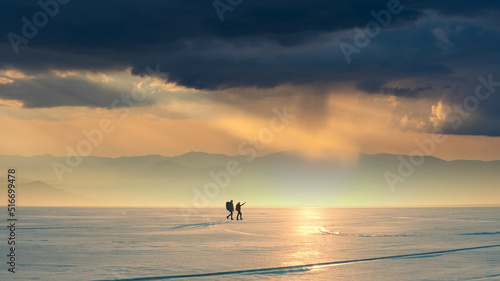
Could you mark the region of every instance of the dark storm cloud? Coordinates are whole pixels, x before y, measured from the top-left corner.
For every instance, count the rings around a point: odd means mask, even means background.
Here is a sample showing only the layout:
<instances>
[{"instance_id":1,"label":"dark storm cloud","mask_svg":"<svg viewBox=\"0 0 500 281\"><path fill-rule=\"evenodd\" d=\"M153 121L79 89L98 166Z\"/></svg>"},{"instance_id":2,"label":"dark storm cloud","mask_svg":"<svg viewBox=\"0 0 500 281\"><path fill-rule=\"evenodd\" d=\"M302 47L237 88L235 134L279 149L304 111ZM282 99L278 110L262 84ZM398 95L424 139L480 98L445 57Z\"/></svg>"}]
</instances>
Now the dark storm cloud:
<instances>
[{"instance_id":1,"label":"dark storm cloud","mask_svg":"<svg viewBox=\"0 0 500 281\"><path fill-rule=\"evenodd\" d=\"M431 86L426 86L422 87L412 88L390 87L383 87L382 90L385 94L390 94L395 96L399 96L414 97L418 95L418 93L429 90L433 89L432 88Z\"/></svg>"},{"instance_id":2,"label":"dark storm cloud","mask_svg":"<svg viewBox=\"0 0 500 281\"><path fill-rule=\"evenodd\" d=\"M484 13L490 11L494 11L498 12L498 9L500 9L500 2L495 0L489 0L473 1L475 2L461 0L457 1L453 1L453 3L446 1L424 0L418 1L412 1L411 3L405 4L414 9L421 10L429 9L437 11L445 15L454 15L466 17L474 17L484 15Z\"/></svg>"},{"instance_id":3,"label":"dark storm cloud","mask_svg":"<svg viewBox=\"0 0 500 281\"><path fill-rule=\"evenodd\" d=\"M78 46L80 50L88 47L130 49L145 47L149 49L152 45L162 43L167 45L171 48L180 47L175 45L185 39L202 38L218 38L233 39L239 37L262 37L277 41L284 45L294 45L302 42L313 33L327 32L352 28L372 20L370 11L384 9L387 5L387 0L339 1L287 1L283 0L273 1L245 1L231 12L224 12L225 22L220 22L211 0L157 1L130 1L110 0L108 1L71 1L65 5L59 5L59 12L52 18L40 37L32 44L61 48ZM21 17L26 16L29 20L34 13L42 9L35 1L11 1L2 3L1 15L6 24L1 27L3 34L20 30ZM412 20L419 16L421 12L408 10L399 17L398 22L407 19Z\"/></svg>"},{"instance_id":4,"label":"dark storm cloud","mask_svg":"<svg viewBox=\"0 0 500 281\"><path fill-rule=\"evenodd\" d=\"M6 35L0 56L1 67L14 67L29 71L42 71L47 68L68 69L97 69L133 67L133 74L146 74L145 67L160 63L171 79L184 86L202 89L210 89L247 86L270 87L285 83L300 84L345 79L357 79L353 73L369 74L373 63L364 59L370 52L365 49L353 65L347 65L339 47L330 45L328 49L320 49L326 39L322 37L333 32L348 31L374 20L370 12L387 9L388 0L338 1L244 1L232 11L224 12L225 20L220 21L211 1L184 0L180 1L71 1L64 5L58 5L58 10L27 44L19 44L19 54L15 56ZM42 10L36 1L5 1L0 4L0 34L15 33L22 36L23 17L33 21L33 15ZM456 14L463 10L452 7L466 6L465 1L455 1L449 12L444 5L438 5L431 1L400 1L405 8L400 14L393 15L388 30L410 24L424 16L424 11L430 8L440 12ZM441 63L424 59L389 65L380 74L395 74L399 77L418 75L447 71L447 67ZM382 60L375 58L375 65L383 68L388 61L386 55L404 56L405 50L401 49L395 53L384 52L377 54ZM474 2L474 11L499 6L494 2ZM385 43L388 50L401 44L395 36ZM49 0L42 3L58 3ZM429 43L425 41L413 47Z\"/></svg>"},{"instance_id":5,"label":"dark storm cloud","mask_svg":"<svg viewBox=\"0 0 500 281\"><path fill-rule=\"evenodd\" d=\"M370 93L376 93L380 92L382 87L386 82L387 81L381 80L370 80L368 81L362 81L358 83L357 84L357 88L363 91Z\"/></svg>"},{"instance_id":6,"label":"dark storm cloud","mask_svg":"<svg viewBox=\"0 0 500 281\"><path fill-rule=\"evenodd\" d=\"M433 89L431 86L427 86L412 88L408 87L402 88L404 87L392 87L384 86L385 81L381 80L371 80L369 81L363 81L358 83L357 88L363 91L370 93L380 93L397 96L415 97L421 92Z\"/></svg>"},{"instance_id":7,"label":"dark storm cloud","mask_svg":"<svg viewBox=\"0 0 500 281\"><path fill-rule=\"evenodd\" d=\"M456 110L452 110L449 114L449 122L444 123L442 129L449 134L474 135L500 136L500 112L498 109L500 105L500 73L486 73L480 75L475 79L469 83L465 83L464 87L454 87L454 95L447 96L446 100L453 108L460 107L463 112Z\"/></svg>"},{"instance_id":8,"label":"dark storm cloud","mask_svg":"<svg viewBox=\"0 0 500 281\"><path fill-rule=\"evenodd\" d=\"M74 77L68 77L64 78L46 75L42 77L36 77L28 79L15 79L16 82L8 84L0 84L0 98L18 100L23 102L23 106L27 108L37 108L61 106L80 106L110 108L117 108L127 106L151 105L153 102L151 98L141 99L141 101L134 100L132 94L133 84L129 85L129 88L120 89L109 87L100 83L94 83L85 79ZM130 99L131 102L127 103Z\"/></svg>"},{"instance_id":9,"label":"dark storm cloud","mask_svg":"<svg viewBox=\"0 0 500 281\"><path fill-rule=\"evenodd\" d=\"M441 1L427 0L400 1L404 8L400 14L392 15L390 23L359 53L354 54L349 65L339 47L339 42L353 43L354 27L364 28L367 23L374 20L370 12L387 9L388 0L335 1L301 0L254 1L245 0L233 10L224 12L224 21L220 21L212 0L200 1L191 0L175 1L72 1L58 7L59 11L24 44L19 44L19 54L15 54L7 36L11 32L22 36L23 16L32 22L33 15L42 10L36 1L1 1L0 6L0 34L4 34L0 46L0 69L16 68L31 75L54 69L117 70L132 66L132 74L148 75L147 67L160 64L162 72L167 72L170 80L186 87L209 90L242 87L269 88L284 84L324 84L341 81L352 82L368 93L381 93L412 97L437 89L435 81L448 77L459 78L462 69L473 69L480 72L483 66L497 65L488 71L500 71L499 64L500 33L488 23L499 23L500 1ZM90 105L102 106L116 95L112 92L102 93L97 88L90 91L46 92L45 100L23 94L26 106ZM26 88L4 85L0 90L1 97L17 99ZM391 81L427 77L430 84L389 86ZM68 88L84 87L83 82L67 80ZM494 115L485 107L484 116ZM43 3L58 3L53 0L42 0Z\"/></svg>"},{"instance_id":10,"label":"dark storm cloud","mask_svg":"<svg viewBox=\"0 0 500 281\"><path fill-rule=\"evenodd\" d=\"M162 63L173 79L188 87L212 89L220 87L245 86L269 87L288 82L308 83L329 72L338 72L337 68L320 64L310 51L276 58L265 57L267 46L276 46L278 52L292 48L314 44L318 36L331 32L346 30L363 25L372 19L371 10L378 11L387 7L387 0L341 1L245 1L231 12L226 12L224 22L220 21L211 1L72 1L58 7L58 13L49 19L47 25L39 28L35 36L19 46L19 54L15 56L6 35L0 56L3 66L13 66L27 70L41 71L46 68L111 68L133 66L135 74L144 73L145 66ZM22 37L23 16L30 21L41 8L35 1L10 1L0 3L0 34L14 33ZM406 9L391 22L393 26L413 21L422 15L420 11ZM260 47L259 54L246 59L246 48ZM308 69L312 78L303 77L304 69ZM301 67L301 70L290 71L290 67ZM331 53L340 53L336 47ZM229 43L231 51L224 47Z\"/></svg>"}]
</instances>

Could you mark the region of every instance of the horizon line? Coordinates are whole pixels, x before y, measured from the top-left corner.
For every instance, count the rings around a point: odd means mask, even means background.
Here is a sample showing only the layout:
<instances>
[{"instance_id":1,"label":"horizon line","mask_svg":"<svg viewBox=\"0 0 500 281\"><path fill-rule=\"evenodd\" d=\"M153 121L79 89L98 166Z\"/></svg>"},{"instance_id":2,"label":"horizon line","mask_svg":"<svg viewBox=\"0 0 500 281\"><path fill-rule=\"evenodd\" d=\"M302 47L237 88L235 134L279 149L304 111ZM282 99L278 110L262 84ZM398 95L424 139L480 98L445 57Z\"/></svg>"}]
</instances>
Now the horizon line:
<instances>
[{"instance_id":1,"label":"horizon line","mask_svg":"<svg viewBox=\"0 0 500 281\"><path fill-rule=\"evenodd\" d=\"M357 205L321 206L281 205L260 205L244 207L247 209L259 209L263 208L280 209L301 209L312 208L331 209L354 208L491 208L489 207L496 208L500 207L500 204L452 204L448 205ZM32 205L30 206L16 206L23 208L138 208L142 209L153 208L178 209L179 206L129 206L124 205L120 206L91 206L85 205L63 206L42 206ZM207 209L219 209L219 206L207 206L209 207L195 208L200 210ZM0 205L0 206L5 207L8 205Z\"/></svg>"},{"instance_id":2,"label":"horizon line","mask_svg":"<svg viewBox=\"0 0 500 281\"><path fill-rule=\"evenodd\" d=\"M170 156L167 155L157 154L133 155L112 157L113 156L95 156L97 155L79 156L85 158L89 157L102 158L115 159L124 158L141 157L156 156L170 158L178 157L186 155L192 153L201 153L211 155L221 155L231 157L244 157L247 155L239 154L233 154L233 155L221 153L213 153L202 151L189 151L184 153ZM436 156L430 155L422 155L425 157L430 157L444 161L448 162L457 161L470 161L491 162L500 161L500 158L495 160L489 160L469 159L459 158L451 160L447 160ZM29 158L34 157L38 157L49 156L55 158L62 158L70 156L78 156L80 155L75 155L55 156L49 153L45 154L40 154L28 156L19 154L4 154L0 155L0 156L13 156ZM379 155L402 156L411 156L408 154L396 154L385 152L375 153L353 152L359 156L360 155L374 156ZM258 157L263 157L275 154L290 154L301 155L302 153L297 150L282 150L284 151L271 152L266 154L255 156ZM324 159L335 159L335 157L328 157Z\"/></svg>"}]
</instances>

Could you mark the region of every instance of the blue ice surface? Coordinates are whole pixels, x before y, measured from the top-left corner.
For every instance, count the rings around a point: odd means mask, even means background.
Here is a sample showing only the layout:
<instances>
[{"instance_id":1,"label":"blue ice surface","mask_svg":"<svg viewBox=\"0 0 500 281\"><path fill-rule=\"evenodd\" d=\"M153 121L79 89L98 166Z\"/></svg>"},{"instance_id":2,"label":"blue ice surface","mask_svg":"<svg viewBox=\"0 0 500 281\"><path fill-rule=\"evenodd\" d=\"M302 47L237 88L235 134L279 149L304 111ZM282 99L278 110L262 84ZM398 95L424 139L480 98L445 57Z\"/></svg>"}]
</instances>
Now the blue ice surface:
<instances>
[{"instance_id":1,"label":"blue ice surface","mask_svg":"<svg viewBox=\"0 0 500 281\"><path fill-rule=\"evenodd\" d=\"M244 221L226 220L226 211L219 209L204 209L198 215L186 218L175 208L26 208L19 209L16 236L16 274L8 273L6 263L8 247L5 237L1 242L0 250L4 259L0 280L168 280L180 275L202 280L349 280L500 280L500 247L474 248L500 244L498 237L500 233L499 208L344 208L270 209L244 208Z\"/></svg>"}]
</instances>

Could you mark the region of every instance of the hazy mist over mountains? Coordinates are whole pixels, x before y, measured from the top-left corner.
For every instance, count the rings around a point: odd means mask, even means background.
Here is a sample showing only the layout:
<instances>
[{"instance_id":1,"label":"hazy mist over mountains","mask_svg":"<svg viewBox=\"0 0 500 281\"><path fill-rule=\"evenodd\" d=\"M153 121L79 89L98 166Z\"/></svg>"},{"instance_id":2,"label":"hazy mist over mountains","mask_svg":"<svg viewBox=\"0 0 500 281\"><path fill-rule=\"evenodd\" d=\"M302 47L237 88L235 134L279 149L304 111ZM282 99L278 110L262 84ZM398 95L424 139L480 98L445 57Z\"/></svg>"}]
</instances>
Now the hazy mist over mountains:
<instances>
[{"instance_id":1,"label":"hazy mist over mountains","mask_svg":"<svg viewBox=\"0 0 500 281\"><path fill-rule=\"evenodd\" d=\"M369 155L361 154L356 163L347 164L337 160L306 158L291 152L276 153L254 158L197 152L191 152L179 156L169 157L154 155L115 158L97 157L83 157L81 163L73 167L67 166L65 158L46 155L28 157L18 156L0 156L0 162L6 167L17 167L18 206L176 206L183 205L189 207L220 206L224 210L224 202L230 200L249 202L247 206L333 206L396 205L425 205L500 204L500 190L497 185L500 180L500 161L489 162L465 160L447 161L428 156L420 159L419 165L412 165L407 156L384 154ZM62 173L60 181L53 167L55 161L68 168ZM228 162L233 166L240 173L232 175L228 171ZM394 181L391 187L386 178L389 173Z\"/></svg>"}]
</instances>

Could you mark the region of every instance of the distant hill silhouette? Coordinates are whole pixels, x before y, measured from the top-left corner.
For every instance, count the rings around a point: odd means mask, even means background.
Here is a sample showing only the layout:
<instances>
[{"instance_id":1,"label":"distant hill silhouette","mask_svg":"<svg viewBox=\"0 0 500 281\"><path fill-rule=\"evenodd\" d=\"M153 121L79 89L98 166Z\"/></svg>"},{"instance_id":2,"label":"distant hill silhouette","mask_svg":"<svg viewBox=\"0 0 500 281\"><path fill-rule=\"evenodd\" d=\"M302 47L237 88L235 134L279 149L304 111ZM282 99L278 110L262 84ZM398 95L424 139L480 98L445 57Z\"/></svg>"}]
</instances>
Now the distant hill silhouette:
<instances>
[{"instance_id":1,"label":"distant hill silhouette","mask_svg":"<svg viewBox=\"0 0 500 281\"><path fill-rule=\"evenodd\" d=\"M248 156L232 156L199 152L191 152L179 156L171 157L155 155L113 158L103 157L84 157L82 163L63 175L63 181L59 182L52 167L54 161L65 164L66 158L48 155L28 157L18 156L0 156L0 164L4 170L8 167L17 167L17 183L21 188L24 184L26 204L60 205L62 201L85 204L77 194L81 194L93 200L90 204L120 206L176 206L180 203L190 205L198 192L203 193L207 185L216 182L212 175L223 175L229 161L237 162L242 173L230 177L228 186L213 190L207 204L218 207L229 199L243 200L256 205L315 205L328 206L351 205L440 205L473 204L500 204L500 190L497 185L500 180L500 161L476 161L464 160L448 161L428 156L422 157L422 164L414 167L414 171L391 190L384 175L388 172L398 175L401 158L408 160L408 156L385 154L360 154L356 162L348 163L335 159L311 159L294 152L273 153L248 161Z\"/></svg>"},{"instance_id":2,"label":"distant hill silhouette","mask_svg":"<svg viewBox=\"0 0 500 281\"><path fill-rule=\"evenodd\" d=\"M171 160L181 164L185 166L192 167L205 167L224 166L230 160L235 160L242 161L246 156L230 156L222 154L211 154L204 152L189 152L179 156L171 157Z\"/></svg>"},{"instance_id":3,"label":"distant hill silhouette","mask_svg":"<svg viewBox=\"0 0 500 281\"><path fill-rule=\"evenodd\" d=\"M93 201L85 197L73 194L53 187L41 181L32 182L16 185L17 205L20 206L85 206L92 205Z\"/></svg>"}]
</instances>

